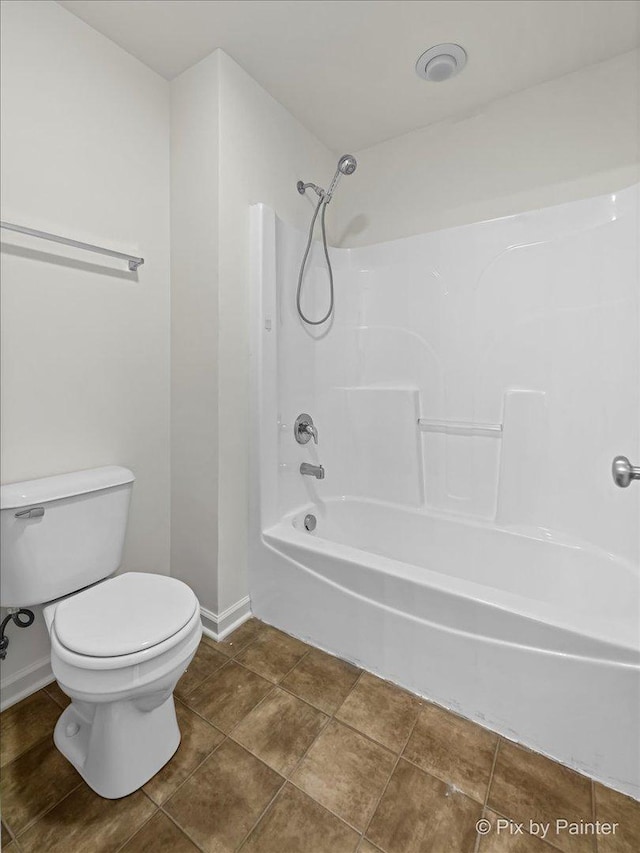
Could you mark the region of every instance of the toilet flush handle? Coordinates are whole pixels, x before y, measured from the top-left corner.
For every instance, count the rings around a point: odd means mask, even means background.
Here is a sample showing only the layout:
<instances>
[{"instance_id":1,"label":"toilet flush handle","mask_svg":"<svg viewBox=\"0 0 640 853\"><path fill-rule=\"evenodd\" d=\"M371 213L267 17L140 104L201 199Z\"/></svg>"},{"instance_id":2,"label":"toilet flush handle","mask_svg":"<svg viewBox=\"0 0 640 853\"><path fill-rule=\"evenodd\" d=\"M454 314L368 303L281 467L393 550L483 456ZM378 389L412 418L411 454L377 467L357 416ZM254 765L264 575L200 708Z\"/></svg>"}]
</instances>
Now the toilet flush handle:
<instances>
[{"instance_id":1,"label":"toilet flush handle","mask_svg":"<svg viewBox=\"0 0 640 853\"><path fill-rule=\"evenodd\" d=\"M42 517L45 513L44 507L33 507L15 513L15 517L24 519L37 518Z\"/></svg>"}]
</instances>

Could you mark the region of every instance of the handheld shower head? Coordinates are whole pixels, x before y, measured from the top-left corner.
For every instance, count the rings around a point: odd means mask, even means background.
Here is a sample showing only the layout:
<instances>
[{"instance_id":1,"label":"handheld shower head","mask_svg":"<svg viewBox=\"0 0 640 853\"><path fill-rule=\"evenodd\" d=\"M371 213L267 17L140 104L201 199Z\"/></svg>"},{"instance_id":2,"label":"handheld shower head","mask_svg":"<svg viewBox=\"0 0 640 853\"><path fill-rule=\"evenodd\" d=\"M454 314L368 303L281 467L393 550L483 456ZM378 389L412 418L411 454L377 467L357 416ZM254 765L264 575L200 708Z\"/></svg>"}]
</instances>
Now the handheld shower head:
<instances>
[{"instance_id":1,"label":"handheld shower head","mask_svg":"<svg viewBox=\"0 0 640 853\"><path fill-rule=\"evenodd\" d=\"M338 169L342 174L349 175L353 173L356 170L357 164L356 158L348 154L341 157L338 163Z\"/></svg>"},{"instance_id":2,"label":"handheld shower head","mask_svg":"<svg viewBox=\"0 0 640 853\"><path fill-rule=\"evenodd\" d=\"M334 192L341 175L351 175L356 170L357 162L355 158L351 155L345 154L339 159L336 171L326 195L326 202L329 202Z\"/></svg>"},{"instance_id":3,"label":"handheld shower head","mask_svg":"<svg viewBox=\"0 0 640 853\"><path fill-rule=\"evenodd\" d=\"M351 155L345 154L339 159L336 171L329 188L326 192L321 188L312 183L297 182L297 191L304 196L307 188L312 188L319 197L311 222L306 246L300 267L296 295L296 304L298 315L303 322L309 325L318 326L326 322L332 315L334 308L334 291L333 274L327 244L325 225L326 206L330 201L341 175L351 175L357 167L357 160ZM301 306L301 299L304 270L311 247L314 227L319 214L321 223L322 240L329 278L330 304L326 313L319 320L313 320L305 315Z\"/></svg>"}]
</instances>

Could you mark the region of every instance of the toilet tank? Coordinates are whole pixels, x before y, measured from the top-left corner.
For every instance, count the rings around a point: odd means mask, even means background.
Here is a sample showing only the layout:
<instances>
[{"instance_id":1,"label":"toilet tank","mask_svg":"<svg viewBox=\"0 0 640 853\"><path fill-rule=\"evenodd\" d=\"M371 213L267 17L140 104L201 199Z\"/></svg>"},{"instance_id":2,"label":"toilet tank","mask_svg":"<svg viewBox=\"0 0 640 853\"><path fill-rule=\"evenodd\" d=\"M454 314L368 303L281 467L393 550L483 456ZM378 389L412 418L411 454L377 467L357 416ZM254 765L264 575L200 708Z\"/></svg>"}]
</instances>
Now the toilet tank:
<instances>
[{"instance_id":1,"label":"toilet tank","mask_svg":"<svg viewBox=\"0 0 640 853\"><path fill-rule=\"evenodd\" d=\"M130 470L115 465L5 485L0 488L0 524L1 546L0 601L1 606L26 607L47 602L80 589L107 577L117 570L121 562L131 491L135 477Z\"/></svg>"}]
</instances>

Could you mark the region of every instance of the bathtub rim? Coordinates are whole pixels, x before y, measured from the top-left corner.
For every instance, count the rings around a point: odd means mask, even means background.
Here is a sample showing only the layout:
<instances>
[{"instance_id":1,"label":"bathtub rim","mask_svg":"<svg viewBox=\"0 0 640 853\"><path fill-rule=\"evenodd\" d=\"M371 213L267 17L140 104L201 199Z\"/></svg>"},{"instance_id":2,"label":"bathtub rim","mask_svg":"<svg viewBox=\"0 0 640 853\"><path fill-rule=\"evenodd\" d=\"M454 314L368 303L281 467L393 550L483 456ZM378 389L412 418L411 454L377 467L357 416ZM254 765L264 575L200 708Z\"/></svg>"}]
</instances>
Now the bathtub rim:
<instances>
[{"instance_id":1,"label":"bathtub rim","mask_svg":"<svg viewBox=\"0 0 640 853\"><path fill-rule=\"evenodd\" d=\"M490 642L503 642L549 654L556 654L620 666L640 667L640 630L630 625L625 632L619 631L619 623L608 623L617 630L617 636L595 630L593 625L567 622L565 608L485 584L449 575L437 570L402 561L354 546L336 542L317 534L299 530L293 524L294 518L319 508L310 502L285 515L278 521L259 531L261 544L289 560L302 570L316 575L324 581L383 608L404 613L408 618L424 621L455 633L456 629L398 609L346 583L341 583L306 564L285 549L292 548L318 557L341 561L359 569L364 567L378 574L423 587L430 587L445 595L457 596L468 602L535 622L602 648L602 654L577 653L487 636L479 633L469 634L479 640ZM471 524L449 514L437 514L429 517L535 541L545 545L548 541L544 536L521 533L515 528L499 526L476 519ZM589 546L592 553L620 563L623 570L636 571L631 563ZM371 504L375 501L337 497L323 500L323 504L338 504L348 500ZM554 541L555 546L571 548L576 546Z\"/></svg>"}]
</instances>

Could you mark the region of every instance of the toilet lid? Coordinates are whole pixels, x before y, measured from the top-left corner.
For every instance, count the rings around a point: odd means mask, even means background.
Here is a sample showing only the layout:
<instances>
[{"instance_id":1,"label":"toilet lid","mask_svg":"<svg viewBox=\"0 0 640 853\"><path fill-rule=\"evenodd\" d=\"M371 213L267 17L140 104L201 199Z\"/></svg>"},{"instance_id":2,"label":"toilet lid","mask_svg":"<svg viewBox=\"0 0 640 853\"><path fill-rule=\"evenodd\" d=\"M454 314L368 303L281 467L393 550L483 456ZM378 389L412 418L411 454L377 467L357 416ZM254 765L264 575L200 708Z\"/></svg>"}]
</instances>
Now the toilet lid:
<instances>
[{"instance_id":1,"label":"toilet lid","mask_svg":"<svg viewBox=\"0 0 640 853\"><path fill-rule=\"evenodd\" d=\"M154 574L126 573L89 588L61 602L55 610L54 627L59 641L68 649L79 654L96 657L113 657L134 653L158 644L174 635L189 622L199 604L192 590L184 583L174 578Z\"/></svg>"}]
</instances>

